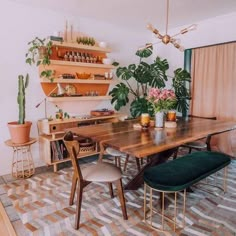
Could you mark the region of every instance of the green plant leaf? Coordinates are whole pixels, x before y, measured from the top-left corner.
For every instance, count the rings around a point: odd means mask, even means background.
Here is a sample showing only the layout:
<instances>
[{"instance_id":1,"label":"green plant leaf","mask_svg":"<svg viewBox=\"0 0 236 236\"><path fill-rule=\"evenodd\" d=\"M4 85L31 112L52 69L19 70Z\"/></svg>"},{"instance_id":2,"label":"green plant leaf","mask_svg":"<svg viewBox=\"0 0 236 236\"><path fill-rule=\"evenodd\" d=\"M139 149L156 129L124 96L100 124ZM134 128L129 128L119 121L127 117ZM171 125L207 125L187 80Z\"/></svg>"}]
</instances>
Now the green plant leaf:
<instances>
[{"instance_id":1,"label":"green plant leaf","mask_svg":"<svg viewBox=\"0 0 236 236\"><path fill-rule=\"evenodd\" d=\"M150 111L150 106L146 98L144 97L140 98L138 98L133 101L130 106L130 110L132 118L133 117L137 117L141 115L143 113L149 113Z\"/></svg>"},{"instance_id":2,"label":"green plant leaf","mask_svg":"<svg viewBox=\"0 0 236 236\"><path fill-rule=\"evenodd\" d=\"M133 71L129 69L126 67L119 67L116 72L117 77L121 78L123 80L128 80L133 77Z\"/></svg>"},{"instance_id":3,"label":"green plant leaf","mask_svg":"<svg viewBox=\"0 0 236 236\"><path fill-rule=\"evenodd\" d=\"M153 51L153 47L151 45L150 47L142 49L139 49L136 53L136 55L140 57L141 58L148 58L151 54L152 56Z\"/></svg>"},{"instance_id":4,"label":"green plant leaf","mask_svg":"<svg viewBox=\"0 0 236 236\"><path fill-rule=\"evenodd\" d=\"M120 64L117 62L113 62L112 65L114 66L118 66Z\"/></svg>"},{"instance_id":5,"label":"green plant leaf","mask_svg":"<svg viewBox=\"0 0 236 236\"><path fill-rule=\"evenodd\" d=\"M111 103L114 104L115 102L115 108L116 110L120 110L121 107L126 105L129 101L128 96L129 92L129 88L123 83L119 83L121 84L116 85L116 87L112 89L109 93L112 97Z\"/></svg>"}]
</instances>

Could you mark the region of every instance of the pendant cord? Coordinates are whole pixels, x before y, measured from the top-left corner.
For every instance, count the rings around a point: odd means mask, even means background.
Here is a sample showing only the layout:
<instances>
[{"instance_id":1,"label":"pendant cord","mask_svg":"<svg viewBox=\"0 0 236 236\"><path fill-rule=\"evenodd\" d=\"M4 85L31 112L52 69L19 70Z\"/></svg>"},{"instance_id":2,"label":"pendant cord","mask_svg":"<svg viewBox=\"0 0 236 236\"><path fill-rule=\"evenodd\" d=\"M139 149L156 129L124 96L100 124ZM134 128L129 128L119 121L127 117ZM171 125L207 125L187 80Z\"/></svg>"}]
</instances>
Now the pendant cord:
<instances>
[{"instance_id":1,"label":"pendant cord","mask_svg":"<svg viewBox=\"0 0 236 236\"><path fill-rule=\"evenodd\" d=\"M169 11L169 0L167 0L167 4L166 17L166 34L167 36L168 29L168 25Z\"/></svg>"}]
</instances>

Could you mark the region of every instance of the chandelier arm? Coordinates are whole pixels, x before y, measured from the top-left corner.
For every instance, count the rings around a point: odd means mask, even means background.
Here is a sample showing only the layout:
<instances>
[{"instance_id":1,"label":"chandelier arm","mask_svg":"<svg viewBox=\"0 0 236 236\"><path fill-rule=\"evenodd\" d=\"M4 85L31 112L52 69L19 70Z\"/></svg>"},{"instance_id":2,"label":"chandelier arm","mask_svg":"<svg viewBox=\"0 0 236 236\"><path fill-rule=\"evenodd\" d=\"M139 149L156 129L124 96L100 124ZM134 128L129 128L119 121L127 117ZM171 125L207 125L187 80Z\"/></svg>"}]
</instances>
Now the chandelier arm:
<instances>
[{"instance_id":1,"label":"chandelier arm","mask_svg":"<svg viewBox=\"0 0 236 236\"><path fill-rule=\"evenodd\" d=\"M176 34L171 36L171 38L173 38L183 33L180 32Z\"/></svg>"},{"instance_id":2,"label":"chandelier arm","mask_svg":"<svg viewBox=\"0 0 236 236\"><path fill-rule=\"evenodd\" d=\"M183 46L178 43L177 43L174 41L170 41L173 45L174 47L178 49L182 52L185 50Z\"/></svg>"}]
</instances>

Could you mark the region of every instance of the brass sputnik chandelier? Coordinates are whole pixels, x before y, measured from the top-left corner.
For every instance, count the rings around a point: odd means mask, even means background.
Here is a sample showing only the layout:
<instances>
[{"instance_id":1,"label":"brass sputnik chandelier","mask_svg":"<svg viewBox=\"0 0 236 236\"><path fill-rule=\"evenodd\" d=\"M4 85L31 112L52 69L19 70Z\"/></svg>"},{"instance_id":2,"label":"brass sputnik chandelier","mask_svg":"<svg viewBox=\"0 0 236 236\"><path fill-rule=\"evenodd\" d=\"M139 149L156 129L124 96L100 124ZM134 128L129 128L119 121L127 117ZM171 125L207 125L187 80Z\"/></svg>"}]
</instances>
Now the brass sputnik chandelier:
<instances>
[{"instance_id":1,"label":"brass sputnik chandelier","mask_svg":"<svg viewBox=\"0 0 236 236\"><path fill-rule=\"evenodd\" d=\"M185 51L184 50L183 46L180 45L180 40L175 38L176 36L187 33L188 32L196 29L198 25L194 24L193 24L188 27L183 29L178 33L172 36L168 35L168 28L169 10L169 0L167 0L166 17L166 28L165 35L160 34L160 32L149 23L148 25L147 23L147 29L148 29L153 32L160 41L159 41L155 43L149 43L145 46L139 49L140 50L144 49L145 48L149 48L153 46L153 45L161 42L167 45L167 44L171 43L172 44L178 49L181 51Z\"/></svg>"}]
</instances>

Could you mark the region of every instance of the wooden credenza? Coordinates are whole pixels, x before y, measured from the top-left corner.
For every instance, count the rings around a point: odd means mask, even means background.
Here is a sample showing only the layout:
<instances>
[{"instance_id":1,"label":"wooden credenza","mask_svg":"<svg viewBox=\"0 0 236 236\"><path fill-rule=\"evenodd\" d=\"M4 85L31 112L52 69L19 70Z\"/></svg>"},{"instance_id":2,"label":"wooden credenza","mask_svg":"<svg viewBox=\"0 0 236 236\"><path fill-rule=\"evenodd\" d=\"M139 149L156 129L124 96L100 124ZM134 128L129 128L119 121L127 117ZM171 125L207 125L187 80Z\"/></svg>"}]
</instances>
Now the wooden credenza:
<instances>
[{"instance_id":1,"label":"wooden credenza","mask_svg":"<svg viewBox=\"0 0 236 236\"><path fill-rule=\"evenodd\" d=\"M83 118L84 117L78 118L71 118L58 121L55 120L51 121L44 119L37 122L39 137L39 148L40 158L48 165L53 165L54 171L55 172L57 171L59 163L70 161L70 157L69 157L64 145L63 141L63 137L65 133L65 130L70 128L84 126L88 127L95 124L103 123L116 122L119 120L120 114L112 114L114 115L104 116L91 117ZM95 154L99 152L97 144L94 149L90 151L90 150L82 152L79 154L78 158L81 158Z\"/></svg>"}]
</instances>

